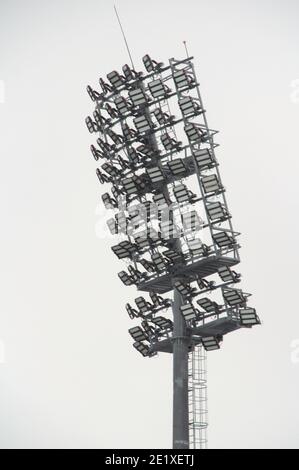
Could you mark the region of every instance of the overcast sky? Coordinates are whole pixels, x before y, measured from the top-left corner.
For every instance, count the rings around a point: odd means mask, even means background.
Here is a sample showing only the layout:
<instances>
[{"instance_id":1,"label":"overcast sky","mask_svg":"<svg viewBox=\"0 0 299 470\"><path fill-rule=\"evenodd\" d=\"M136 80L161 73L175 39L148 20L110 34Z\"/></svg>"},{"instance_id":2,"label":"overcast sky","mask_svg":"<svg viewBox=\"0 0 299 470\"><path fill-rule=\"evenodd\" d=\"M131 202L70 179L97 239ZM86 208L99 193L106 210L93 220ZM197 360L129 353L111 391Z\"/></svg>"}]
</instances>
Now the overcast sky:
<instances>
[{"instance_id":1,"label":"overcast sky","mask_svg":"<svg viewBox=\"0 0 299 470\"><path fill-rule=\"evenodd\" d=\"M136 298L136 289L122 286L116 274L124 266L109 249L114 240L97 238L96 229L99 218L96 210L102 190L94 174L95 166L89 151L92 138L85 127L84 117L92 112L92 104L85 90L87 84L97 87L98 78L123 65L128 59L111 0L0 0L0 121L1 181L0 348L0 447L19 447L171 448L172 392L172 356L162 355L149 360L142 358L133 348L127 330L134 325L125 312L125 303ZM299 353L298 274L298 149L299 90L298 29L299 5L296 0L211 0L195 1L119 0L118 6L137 70L142 67L141 57L146 53L159 60L185 57L183 39L194 58L210 126L219 130L217 155L235 229L241 231L241 271L245 290L253 294L251 304L255 306L263 322L262 326L225 336L221 350L208 353L209 447L298 447L299 405Z\"/></svg>"}]
</instances>

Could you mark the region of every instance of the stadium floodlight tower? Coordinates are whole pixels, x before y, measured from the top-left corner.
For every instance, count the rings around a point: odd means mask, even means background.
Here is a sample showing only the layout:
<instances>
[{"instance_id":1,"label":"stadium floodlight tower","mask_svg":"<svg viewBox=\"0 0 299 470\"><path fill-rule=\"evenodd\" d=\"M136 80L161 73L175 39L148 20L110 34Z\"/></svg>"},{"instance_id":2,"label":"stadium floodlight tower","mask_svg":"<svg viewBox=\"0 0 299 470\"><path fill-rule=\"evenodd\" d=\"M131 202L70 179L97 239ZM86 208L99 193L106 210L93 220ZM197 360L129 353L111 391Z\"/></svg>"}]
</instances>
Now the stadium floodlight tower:
<instances>
[{"instance_id":1,"label":"stadium floodlight tower","mask_svg":"<svg viewBox=\"0 0 299 470\"><path fill-rule=\"evenodd\" d=\"M127 64L122 67L122 73L115 71L109 72L106 79L99 78L100 91L87 87L88 94L96 106L92 117L87 117L86 122L89 132L98 134L97 145L92 145L91 150L95 160L102 163L96 171L100 183L112 185L111 193L106 192L101 196L105 207L115 212L107 222L110 232L120 238L112 248L117 258L126 260L128 267L117 275L126 286L136 285L139 291L149 292L149 299L139 296L135 299L136 307L127 302L126 309L131 319L140 319L142 323L129 329L134 348L144 356L149 358L160 352L173 353L173 448L206 448L206 380L205 373L206 351L218 350L224 335L243 327L247 328L260 323L255 309L248 306L249 294L234 286L240 282L240 276L232 268L240 262L237 238L240 233L234 232L216 157L214 137L217 132L209 128L191 56L181 60L170 59L167 65L153 60L148 54L143 57L145 73L137 71ZM170 318L160 315L163 310L173 312ZM173 291L173 300L161 296Z\"/></svg>"}]
</instances>

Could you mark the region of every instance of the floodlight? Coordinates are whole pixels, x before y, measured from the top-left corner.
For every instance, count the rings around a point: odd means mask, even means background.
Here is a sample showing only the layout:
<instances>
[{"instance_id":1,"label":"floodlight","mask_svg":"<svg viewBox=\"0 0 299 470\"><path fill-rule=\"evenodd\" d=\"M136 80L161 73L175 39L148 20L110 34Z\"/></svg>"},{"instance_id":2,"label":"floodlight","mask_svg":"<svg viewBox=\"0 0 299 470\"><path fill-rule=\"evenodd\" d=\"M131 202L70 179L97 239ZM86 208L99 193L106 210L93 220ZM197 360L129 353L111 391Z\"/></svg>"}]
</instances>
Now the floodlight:
<instances>
[{"instance_id":1,"label":"floodlight","mask_svg":"<svg viewBox=\"0 0 299 470\"><path fill-rule=\"evenodd\" d=\"M147 336L150 337L155 334L155 330L154 327L150 326L147 320L143 320L141 323L142 326Z\"/></svg>"},{"instance_id":2,"label":"floodlight","mask_svg":"<svg viewBox=\"0 0 299 470\"><path fill-rule=\"evenodd\" d=\"M117 204L116 200L112 198L111 197L109 193L104 193L101 198L102 198L102 200L106 209L110 209L117 208L118 205Z\"/></svg>"},{"instance_id":3,"label":"floodlight","mask_svg":"<svg viewBox=\"0 0 299 470\"><path fill-rule=\"evenodd\" d=\"M207 256L209 253L209 248L204 244L203 244L201 240L197 238L194 239L190 240L189 240L187 244L190 252L192 256L200 257Z\"/></svg>"},{"instance_id":4,"label":"floodlight","mask_svg":"<svg viewBox=\"0 0 299 470\"><path fill-rule=\"evenodd\" d=\"M175 84L177 88L189 87L189 88L193 86L194 82L193 78L184 71L186 70L178 70L173 72L173 77Z\"/></svg>"},{"instance_id":5,"label":"floodlight","mask_svg":"<svg viewBox=\"0 0 299 470\"><path fill-rule=\"evenodd\" d=\"M153 113L158 122L160 126L162 126L169 123L172 123L176 116L170 115L168 113L162 112L163 111L159 108L156 108Z\"/></svg>"},{"instance_id":6,"label":"floodlight","mask_svg":"<svg viewBox=\"0 0 299 470\"><path fill-rule=\"evenodd\" d=\"M183 316L186 321L190 321L196 319L198 315L198 310L194 308L194 306L190 303L183 305L180 308L180 310Z\"/></svg>"},{"instance_id":7,"label":"floodlight","mask_svg":"<svg viewBox=\"0 0 299 470\"><path fill-rule=\"evenodd\" d=\"M138 318L140 315L137 311L136 309L132 308L130 304L128 303L127 302L126 307L125 305L128 314L131 319Z\"/></svg>"},{"instance_id":8,"label":"floodlight","mask_svg":"<svg viewBox=\"0 0 299 470\"><path fill-rule=\"evenodd\" d=\"M140 157L137 151L132 147L128 147L127 150L129 160L135 165L138 165L140 162Z\"/></svg>"},{"instance_id":9,"label":"floodlight","mask_svg":"<svg viewBox=\"0 0 299 470\"><path fill-rule=\"evenodd\" d=\"M210 282L205 279L201 278L200 277L197 281L198 286L200 290L206 289L210 289L210 290L214 289L214 284L216 284L212 281L210 281Z\"/></svg>"},{"instance_id":10,"label":"floodlight","mask_svg":"<svg viewBox=\"0 0 299 470\"><path fill-rule=\"evenodd\" d=\"M206 312L211 313L213 312L218 313L219 311L220 305L219 305L215 302L210 300L210 299L205 297L198 300L197 301L198 305L203 308Z\"/></svg>"},{"instance_id":11,"label":"floodlight","mask_svg":"<svg viewBox=\"0 0 299 470\"><path fill-rule=\"evenodd\" d=\"M152 256L152 261L156 268L158 272L160 272L165 271L167 267L167 263L165 259L160 253L153 253Z\"/></svg>"},{"instance_id":12,"label":"floodlight","mask_svg":"<svg viewBox=\"0 0 299 470\"><path fill-rule=\"evenodd\" d=\"M151 299L155 308L166 308L170 307L172 302L171 301L170 299L165 299L154 292L149 292Z\"/></svg>"},{"instance_id":13,"label":"floodlight","mask_svg":"<svg viewBox=\"0 0 299 470\"><path fill-rule=\"evenodd\" d=\"M215 221L223 221L227 219L228 218L228 214L226 211L226 207L222 204L219 202L212 202L214 203L209 203L207 206L207 212L210 219L210 220Z\"/></svg>"},{"instance_id":14,"label":"floodlight","mask_svg":"<svg viewBox=\"0 0 299 470\"><path fill-rule=\"evenodd\" d=\"M127 258L132 258L132 255L136 253L136 245L132 243L127 240L125 240L116 245L111 247L112 250L119 259Z\"/></svg>"},{"instance_id":15,"label":"floodlight","mask_svg":"<svg viewBox=\"0 0 299 470\"><path fill-rule=\"evenodd\" d=\"M164 176L160 168L158 167L154 167L146 170L146 172L148 176L153 184L164 182L165 182Z\"/></svg>"},{"instance_id":16,"label":"floodlight","mask_svg":"<svg viewBox=\"0 0 299 470\"><path fill-rule=\"evenodd\" d=\"M106 132L107 134L112 140L116 145L121 144L122 144L124 139L122 135L116 134L112 129L108 129Z\"/></svg>"},{"instance_id":17,"label":"floodlight","mask_svg":"<svg viewBox=\"0 0 299 470\"><path fill-rule=\"evenodd\" d=\"M164 133L161 137L161 142L165 149L168 150L174 150L179 151L181 150L182 142L176 141L173 137L172 139L168 133Z\"/></svg>"},{"instance_id":18,"label":"floodlight","mask_svg":"<svg viewBox=\"0 0 299 470\"><path fill-rule=\"evenodd\" d=\"M104 94L106 94L110 92L110 94L113 90L112 87L101 78L99 79L99 83L101 87Z\"/></svg>"},{"instance_id":19,"label":"floodlight","mask_svg":"<svg viewBox=\"0 0 299 470\"><path fill-rule=\"evenodd\" d=\"M186 174L187 169L183 159L179 158L179 159L172 160L168 162L167 161L167 165L172 174L175 176Z\"/></svg>"},{"instance_id":20,"label":"floodlight","mask_svg":"<svg viewBox=\"0 0 299 470\"><path fill-rule=\"evenodd\" d=\"M124 194L124 190L119 188L120 187L112 186L111 190L112 194L116 201L119 195Z\"/></svg>"},{"instance_id":21,"label":"floodlight","mask_svg":"<svg viewBox=\"0 0 299 470\"><path fill-rule=\"evenodd\" d=\"M151 123L146 115L141 115L133 119L134 124L138 132L142 134L145 133L147 133L151 131L153 127L152 123Z\"/></svg>"},{"instance_id":22,"label":"floodlight","mask_svg":"<svg viewBox=\"0 0 299 470\"><path fill-rule=\"evenodd\" d=\"M107 162L102 165L101 164L101 168L113 178L116 179L121 177L122 176L122 172L117 168L109 163L108 164Z\"/></svg>"},{"instance_id":23,"label":"floodlight","mask_svg":"<svg viewBox=\"0 0 299 470\"><path fill-rule=\"evenodd\" d=\"M105 105L105 109L112 119L117 118L119 117L119 113L118 110L111 106L110 104L106 103Z\"/></svg>"},{"instance_id":24,"label":"floodlight","mask_svg":"<svg viewBox=\"0 0 299 470\"><path fill-rule=\"evenodd\" d=\"M220 339L215 336L208 336L206 337L202 337L202 344L204 348L206 351L210 351L218 349L220 349L220 343L219 345Z\"/></svg>"},{"instance_id":25,"label":"floodlight","mask_svg":"<svg viewBox=\"0 0 299 470\"><path fill-rule=\"evenodd\" d=\"M207 194L211 193L216 194L222 190L223 189L220 184L218 180L218 178L216 174L212 174L212 175L205 176L201 178L201 180L203 187L205 193Z\"/></svg>"},{"instance_id":26,"label":"floodlight","mask_svg":"<svg viewBox=\"0 0 299 470\"><path fill-rule=\"evenodd\" d=\"M234 237L230 236L227 232L219 231L221 232L217 232L212 235L213 239L215 242L220 248L227 247L229 248L235 245L236 241Z\"/></svg>"},{"instance_id":27,"label":"floodlight","mask_svg":"<svg viewBox=\"0 0 299 470\"><path fill-rule=\"evenodd\" d=\"M127 331L129 331L129 333L135 341L139 341L148 340L148 339L147 335L146 335L141 327L138 326L136 327L131 328Z\"/></svg>"},{"instance_id":28,"label":"floodlight","mask_svg":"<svg viewBox=\"0 0 299 470\"><path fill-rule=\"evenodd\" d=\"M152 304L151 304L144 299L144 297L140 296L135 299L135 302L139 311L143 314L147 313L148 312L153 310L153 308Z\"/></svg>"},{"instance_id":29,"label":"floodlight","mask_svg":"<svg viewBox=\"0 0 299 470\"><path fill-rule=\"evenodd\" d=\"M122 96L117 96L114 101L116 107L120 115L120 116L124 116L131 113L131 106L127 100Z\"/></svg>"},{"instance_id":30,"label":"floodlight","mask_svg":"<svg viewBox=\"0 0 299 470\"><path fill-rule=\"evenodd\" d=\"M97 101L101 99L102 97L102 95L98 93L98 92L93 89L92 88L92 87L88 85L87 87L87 91L92 101Z\"/></svg>"},{"instance_id":31,"label":"floodlight","mask_svg":"<svg viewBox=\"0 0 299 470\"><path fill-rule=\"evenodd\" d=\"M137 137L137 133L135 129L130 128L127 124L123 122L121 128L122 126L122 130L124 138L126 141L126 143L131 140L136 138Z\"/></svg>"},{"instance_id":32,"label":"floodlight","mask_svg":"<svg viewBox=\"0 0 299 470\"><path fill-rule=\"evenodd\" d=\"M126 171L127 169L132 170L134 169L134 164L132 162L125 159L119 155L116 158L119 165L120 165L121 169L121 170Z\"/></svg>"},{"instance_id":33,"label":"floodlight","mask_svg":"<svg viewBox=\"0 0 299 470\"><path fill-rule=\"evenodd\" d=\"M178 203L183 203L187 202L191 203L195 202L196 195L189 190L187 188L184 184L179 184L174 186L173 191L175 198L176 199Z\"/></svg>"},{"instance_id":34,"label":"floodlight","mask_svg":"<svg viewBox=\"0 0 299 470\"><path fill-rule=\"evenodd\" d=\"M178 263L183 261L184 260L184 256L182 252L178 252L170 249L165 251L161 254L167 258L173 263Z\"/></svg>"},{"instance_id":35,"label":"floodlight","mask_svg":"<svg viewBox=\"0 0 299 470\"><path fill-rule=\"evenodd\" d=\"M199 169L211 168L214 166L215 162L214 158L210 149L197 149L192 152L196 161L197 165Z\"/></svg>"},{"instance_id":36,"label":"floodlight","mask_svg":"<svg viewBox=\"0 0 299 470\"><path fill-rule=\"evenodd\" d=\"M99 127L97 123L92 120L90 116L89 116L85 119L86 125L90 133L94 133L99 131Z\"/></svg>"},{"instance_id":37,"label":"floodlight","mask_svg":"<svg viewBox=\"0 0 299 470\"><path fill-rule=\"evenodd\" d=\"M184 128L185 131L187 136L191 142L202 141L203 139L204 134L203 130L199 127L192 123L188 123Z\"/></svg>"},{"instance_id":38,"label":"floodlight","mask_svg":"<svg viewBox=\"0 0 299 470\"><path fill-rule=\"evenodd\" d=\"M118 276L125 286L130 286L136 283L135 279L131 276L125 271L122 271L118 273Z\"/></svg>"},{"instance_id":39,"label":"floodlight","mask_svg":"<svg viewBox=\"0 0 299 470\"><path fill-rule=\"evenodd\" d=\"M128 270L131 276L134 280L135 282L139 282L140 281L144 278L144 274L143 274L137 269L132 266L128 266Z\"/></svg>"},{"instance_id":40,"label":"floodlight","mask_svg":"<svg viewBox=\"0 0 299 470\"><path fill-rule=\"evenodd\" d=\"M180 107L182 113L185 117L191 115L189 114L195 115L200 114L198 113L203 112L200 108L199 104L192 98L190 96L186 96L179 99L178 103Z\"/></svg>"},{"instance_id":41,"label":"floodlight","mask_svg":"<svg viewBox=\"0 0 299 470\"><path fill-rule=\"evenodd\" d=\"M167 98L167 96L171 91L162 81L161 79L157 79L149 82L148 85L150 92L154 99L155 98L159 98L164 97L162 98Z\"/></svg>"},{"instance_id":42,"label":"floodlight","mask_svg":"<svg viewBox=\"0 0 299 470\"><path fill-rule=\"evenodd\" d=\"M146 105L148 102L148 98L143 89L141 88L136 88L129 91L129 96L134 106L137 107Z\"/></svg>"},{"instance_id":43,"label":"floodlight","mask_svg":"<svg viewBox=\"0 0 299 470\"><path fill-rule=\"evenodd\" d=\"M134 344L133 342L133 347L145 357L149 355L149 346L148 346L141 342L135 342Z\"/></svg>"},{"instance_id":44,"label":"floodlight","mask_svg":"<svg viewBox=\"0 0 299 470\"><path fill-rule=\"evenodd\" d=\"M147 53L142 59L143 62L146 69L148 73L155 72L153 71L159 72L163 66L163 63L161 62L159 63L151 58Z\"/></svg>"},{"instance_id":45,"label":"floodlight","mask_svg":"<svg viewBox=\"0 0 299 470\"><path fill-rule=\"evenodd\" d=\"M137 261L145 268L146 272L147 271L151 273L157 272L156 271L155 265L151 262L145 259L142 259L142 258Z\"/></svg>"},{"instance_id":46,"label":"floodlight","mask_svg":"<svg viewBox=\"0 0 299 470\"><path fill-rule=\"evenodd\" d=\"M106 221L108 222L106 222L111 234L114 235L118 233L118 226L114 218L111 218Z\"/></svg>"},{"instance_id":47,"label":"floodlight","mask_svg":"<svg viewBox=\"0 0 299 470\"><path fill-rule=\"evenodd\" d=\"M100 138L98 138L97 141L97 143L103 152L106 153L104 152L108 153L114 150L114 146L109 144L107 142Z\"/></svg>"},{"instance_id":48,"label":"floodlight","mask_svg":"<svg viewBox=\"0 0 299 470\"><path fill-rule=\"evenodd\" d=\"M137 151L144 155L148 158L152 158L158 155L160 151L156 150L154 152L152 148L147 146L143 144L137 147Z\"/></svg>"},{"instance_id":49,"label":"floodlight","mask_svg":"<svg viewBox=\"0 0 299 470\"><path fill-rule=\"evenodd\" d=\"M99 129L102 133L103 131L104 126L106 126L110 125L111 121L111 120L104 117L99 113L98 109L95 109L94 113L93 111L93 116L96 123L98 124L99 128Z\"/></svg>"},{"instance_id":50,"label":"floodlight","mask_svg":"<svg viewBox=\"0 0 299 470\"><path fill-rule=\"evenodd\" d=\"M141 188L138 184L139 180L141 183L141 180L137 177L136 177L132 176L134 177L124 178L122 181L122 182L124 189L128 195L138 193Z\"/></svg>"},{"instance_id":51,"label":"floodlight","mask_svg":"<svg viewBox=\"0 0 299 470\"><path fill-rule=\"evenodd\" d=\"M123 86L125 82L125 80L117 71L113 71L106 75L111 84L114 88L119 88Z\"/></svg>"},{"instance_id":52,"label":"floodlight","mask_svg":"<svg viewBox=\"0 0 299 470\"><path fill-rule=\"evenodd\" d=\"M238 306L246 305L246 298L243 293L242 291L235 289L223 289L223 296L225 300L231 307Z\"/></svg>"},{"instance_id":53,"label":"floodlight","mask_svg":"<svg viewBox=\"0 0 299 470\"><path fill-rule=\"evenodd\" d=\"M111 178L104 174L98 169L96 169L96 173L99 180L101 184L108 183L112 181Z\"/></svg>"},{"instance_id":54,"label":"floodlight","mask_svg":"<svg viewBox=\"0 0 299 470\"><path fill-rule=\"evenodd\" d=\"M245 308L243 309L239 309L240 322L242 326L250 326L258 324L260 324L260 320L256 313L256 310L253 308Z\"/></svg>"},{"instance_id":55,"label":"floodlight","mask_svg":"<svg viewBox=\"0 0 299 470\"><path fill-rule=\"evenodd\" d=\"M153 323L160 328L164 330L165 329L172 328L173 323L172 322L172 321L161 316L157 316L159 317L152 318L151 321Z\"/></svg>"},{"instance_id":56,"label":"floodlight","mask_svg":"<svg viewBox=\"0 0 299 470\"><path fill-rule=\"evenodd\" d=\"M221 279L225 282L232 282L234 283L239 281L240 279L240 274L236 273L236 272L231 270L230 268L226 266L221 266L223 267L218 268L218 273Z\"/></svg>"},{"instance_id":57,"label":"floodlight","mask_svg":"<svg viewBox=\"0 0 299 470\"><path fill-rule=\"evenodd\" d=\"M174 286L178 291L180 294L184 299L188 299L193 297L197 295L197 291L196 288L192 288L189 284L186 284L181 281L176 281L174 284Z\"/></svg>"},{"instance_id":58,"label":"floodlight","mask_svg":"<svg viewBox=\"0 0 299 470\"><path fill-rule=\"evenodd\" d=\"M133 69L128 66L130 65L125 64L122 68L122 70L126 80L129 81L131 81L139 78L142 74L143 73L138 73Z\"/></svg>"},{"instance_id":59,"label":"floodlight","mask_svg":"<svg viewBox=\"0 0 299 470\"><path fill-rule=\"evenodd\" d=\"M101 158L104 158L104 154L93 145L92 146L91 144L90 149L95 160L98 161L100 157Z\"/></svg>"}]
</instances>

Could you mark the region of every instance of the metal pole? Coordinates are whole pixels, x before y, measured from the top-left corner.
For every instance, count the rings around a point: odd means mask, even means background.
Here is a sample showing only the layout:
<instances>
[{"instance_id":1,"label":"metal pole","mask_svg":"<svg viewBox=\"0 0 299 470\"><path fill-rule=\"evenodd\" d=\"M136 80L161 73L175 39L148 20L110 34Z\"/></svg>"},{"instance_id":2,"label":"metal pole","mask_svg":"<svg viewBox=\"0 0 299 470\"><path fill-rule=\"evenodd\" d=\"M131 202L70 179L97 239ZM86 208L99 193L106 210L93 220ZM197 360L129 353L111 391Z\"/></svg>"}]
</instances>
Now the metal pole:
<instances>
[{"instance_id":1,"label":"metal pole","mask_svg":"<svg viewBox=\"0 0 299 470\"><path fill-rule=\"evenodd\" d=\"M173 333L173 449L189 449L189 420L188 397L188 350L190 342L190 338L187 334L185 321L180 311L180 306L183 304L181 296L178 291L174 288L173 317L174 326Z\"/></svg>"}]
</instances>

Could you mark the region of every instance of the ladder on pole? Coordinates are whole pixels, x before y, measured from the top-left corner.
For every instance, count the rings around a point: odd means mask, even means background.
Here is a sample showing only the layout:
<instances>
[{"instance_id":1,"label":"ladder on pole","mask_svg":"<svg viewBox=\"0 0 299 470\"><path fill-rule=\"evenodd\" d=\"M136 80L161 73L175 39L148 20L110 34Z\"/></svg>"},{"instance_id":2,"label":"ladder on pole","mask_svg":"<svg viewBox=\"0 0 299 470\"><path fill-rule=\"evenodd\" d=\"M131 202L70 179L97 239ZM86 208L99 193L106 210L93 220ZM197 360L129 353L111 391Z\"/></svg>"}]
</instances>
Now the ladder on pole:
<instances>
[{"instance_id":1,"label":"ladder on pole","mask_svg":"<svg viewBox=\"0 0 299 470\"><path fill-rule=\"evenodd\" d=\"M207 449L207 431L208 421L207 398L207 357L205 349L200 345L193 347L189 354L188 369L188 376L189 382L188 386L189 400L189 429L190 449Z\"/></svg>"}]
</instances>

